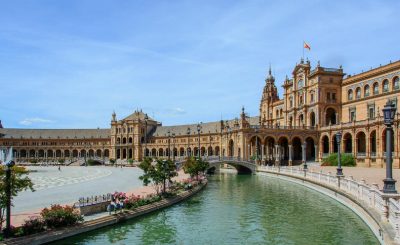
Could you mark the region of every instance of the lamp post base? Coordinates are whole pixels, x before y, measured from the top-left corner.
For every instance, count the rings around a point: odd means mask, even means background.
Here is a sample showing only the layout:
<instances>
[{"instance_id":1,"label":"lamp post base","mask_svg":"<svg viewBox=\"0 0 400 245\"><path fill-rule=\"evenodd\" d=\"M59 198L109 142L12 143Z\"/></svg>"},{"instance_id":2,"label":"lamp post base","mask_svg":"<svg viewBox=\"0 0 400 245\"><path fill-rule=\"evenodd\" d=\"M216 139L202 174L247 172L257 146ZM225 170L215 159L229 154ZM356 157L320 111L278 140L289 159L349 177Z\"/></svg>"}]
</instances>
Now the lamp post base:
<instances>
[{"instance_id":1,"label":"lamp post base","mask_svg":"<svg viewBox=\"0 0 400 245\"><path fill-rule=\"evenodd\" d=\"M303 168L304 170L308 170L308 166L306 162L304 162Z\"/></svg>"},{"instance_id":2,"label":"lamp post base","mask_svg":"<svg viewBox=\"0 0 400 245\"><path fill-rule=\"evenodd\" d=\"M337 174L335 175L339 176L343 176L343 169L341 168L337 168Z\"/></svg>"},{"instance_id":3,"label":"lamp post base","mask_svg":"<svg viewBox=\"0 0 400 245\"><path fill-rule=\"evenodd\" d=\"M384 184L383 191L385 193L397 193L396 188L395 190L395 186L396 180L395 180L391 178L387 178L383 180Z\"/></svg>"}]
</instances>

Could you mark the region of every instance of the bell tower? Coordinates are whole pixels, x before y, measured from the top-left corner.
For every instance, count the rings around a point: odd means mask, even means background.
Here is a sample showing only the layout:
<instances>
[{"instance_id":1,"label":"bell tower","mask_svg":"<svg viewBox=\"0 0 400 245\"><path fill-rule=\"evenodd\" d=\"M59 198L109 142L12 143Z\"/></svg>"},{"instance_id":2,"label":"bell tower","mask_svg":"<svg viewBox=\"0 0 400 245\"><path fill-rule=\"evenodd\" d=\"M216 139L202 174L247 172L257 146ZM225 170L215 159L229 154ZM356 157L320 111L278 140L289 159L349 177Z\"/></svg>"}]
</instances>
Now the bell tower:
<instances>
[{"instance_id":1,"label":"bell tower","mask_svg":"<svg viewBox=\"0 0 400 245\"><path fill-rule=\"evenodd\" d=\"M276 85L275 84L275 79L271 71L271 67L270 65L267 78L265 80L265 85L264 87L260 105L260 125L272 125L273 115L273 103L279 100L279 98Z\"/></svg>"}]
</instances>

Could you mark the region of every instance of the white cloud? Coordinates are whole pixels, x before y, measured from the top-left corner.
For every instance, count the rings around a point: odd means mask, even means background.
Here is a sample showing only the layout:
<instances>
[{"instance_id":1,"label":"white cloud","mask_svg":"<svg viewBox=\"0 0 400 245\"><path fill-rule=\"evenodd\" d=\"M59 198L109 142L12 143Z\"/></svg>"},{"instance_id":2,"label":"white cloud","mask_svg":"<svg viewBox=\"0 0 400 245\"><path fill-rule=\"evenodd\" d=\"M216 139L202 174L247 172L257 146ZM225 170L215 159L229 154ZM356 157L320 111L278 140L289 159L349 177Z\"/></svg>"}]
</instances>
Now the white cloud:
<instances>
[{"instance_id":1,"label":"white cloud","mask_svg":"<svg viewBox=\"0 0 400 245\"><path fill-rule=\"evenodd\" d=\"M55 123L53 122L55 121L46 119L40 118L27 118L19 122L19 124L27 126L30 125L40 123Z\"/></svg>"}]
</instances>

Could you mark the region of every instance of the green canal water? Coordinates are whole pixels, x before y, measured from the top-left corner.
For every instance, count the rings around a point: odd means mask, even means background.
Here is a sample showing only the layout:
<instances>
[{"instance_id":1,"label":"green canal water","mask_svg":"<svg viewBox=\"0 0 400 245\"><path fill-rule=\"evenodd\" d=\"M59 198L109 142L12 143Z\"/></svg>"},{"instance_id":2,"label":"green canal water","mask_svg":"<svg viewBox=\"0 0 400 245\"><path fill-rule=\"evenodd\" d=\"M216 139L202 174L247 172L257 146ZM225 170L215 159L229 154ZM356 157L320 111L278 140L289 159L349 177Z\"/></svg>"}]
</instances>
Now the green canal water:
<instances>
[{"instance_id":1,"label":"green canal water","mask_svg":"<svg viewBox=\"0 0 400 245\"><path fill-rule=\"evenodd\" d=\"M186 244L190 245L197 244L302 244L306 245L313 244L380 244L372 232L362 220L349 209L330 198L300 185L275 178L257 175L240 175L224 173L210 177L209 185L200 193L188 200L174 206L154 213L141 218L87 233L54 243L55 244L91 244Z\"/></svg>"}]
</instances>

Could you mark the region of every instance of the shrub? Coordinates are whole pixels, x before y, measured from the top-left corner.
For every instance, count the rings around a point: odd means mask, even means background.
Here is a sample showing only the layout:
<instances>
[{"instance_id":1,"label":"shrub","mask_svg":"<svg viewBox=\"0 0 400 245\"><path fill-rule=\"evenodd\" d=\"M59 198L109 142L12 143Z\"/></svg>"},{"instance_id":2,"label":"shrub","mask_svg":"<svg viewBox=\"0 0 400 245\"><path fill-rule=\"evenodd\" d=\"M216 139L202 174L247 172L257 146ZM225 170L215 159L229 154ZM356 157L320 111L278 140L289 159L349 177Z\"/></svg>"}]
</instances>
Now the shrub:
<instances>
[{"instance_id":1,"label":"shrub","mask_svg":"<svg viewBox=\"0 0 400 245\"><path fill-rule=\"evenodd\" d=\"M131 166L133 163L133 159L128 159L128 162Z\"/></svg>"},{"instance_id":2,"label":"shrub","mask_svg":"<svg viewBox=\"0 0 400 245\"><path fill-rule=\"evenodd\" d=\"M337 166L338 164L338 154L336 153L332 153L334 154L331 154L326 158L323 159L323 163L322 166ZM344 166L356 166L355 160L352 154L341 154L341 165Z\"/></svg>"},{"instance_id":3,"label":"shrub","mask_svg":"<svg viewBox=\"0 0 400 245\"><path fill-rule=\"evenodd\" d=\"M28 235L41 232L45 230L45 224L42 218L40 217L31 217L27 220L24 221L26 222L22 225L21 230L22 228L22 234L24 235Z\"/></svg>"},{"instance_id":4,"label":"shrub","mask_svg":"<svg viewBox=\"0 0 400 245\"><path fill-rule=\"evenodd\" d=\"M60 159L57 161L61 164L65 163L65 159Z\"/></svg>"},{"instance_id":5,"label":"shrub","mask_svg":"<svg viewBox=\"0 0 400 245\"><path fill-rule=\"evenodd\" d=\"M64 207L60 205L51 205L50 209L46 208L41 211L41 215L44 221L44 222L48 228L56 228L74 225L78 223L79 222L83 221L83 216L79 214L79 212L70 206L68 206L68 205Z\"/></svg>"},{"instance_id":6,"label":"shrub","mask_svg":"<svg viewBox=\"0 0 400 245\"><path fill-rule=\"evenodd\" d=\"M30 159L29 162L32 163L38 163L38 160L36 159Z\"/></svg>"},{"instance_id":7,"label":"shrub","mask_svg":"<svg viewBox=\"0 0 400 245\"><path fill-rule=\"evenodd\" d=\"M88 159L87 162L88 165L90 166L103 165L101 163L97 161L92 159Z\"/></svg>"}]
</instances>

